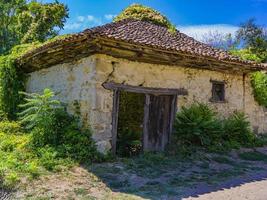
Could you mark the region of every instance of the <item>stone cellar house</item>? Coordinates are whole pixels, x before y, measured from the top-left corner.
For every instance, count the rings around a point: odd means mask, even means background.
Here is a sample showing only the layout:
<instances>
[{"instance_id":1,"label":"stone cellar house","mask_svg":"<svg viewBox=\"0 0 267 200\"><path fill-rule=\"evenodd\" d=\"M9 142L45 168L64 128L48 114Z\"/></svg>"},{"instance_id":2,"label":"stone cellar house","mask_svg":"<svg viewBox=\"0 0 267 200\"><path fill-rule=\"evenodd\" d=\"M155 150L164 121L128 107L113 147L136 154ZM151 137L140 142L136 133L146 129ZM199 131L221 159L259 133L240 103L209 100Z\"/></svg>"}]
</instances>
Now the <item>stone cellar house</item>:
<instances>
[{"instance_id":1,"label":"stone cellar house","mask_svg":"<svg viewBox=\"0 0 267 200\"><path fill-rule=\"evenodd\" d=\"M41 92L45 88L50 88L56 93L56 97L67 105L68 112L79 116L84 126L90 126L99 151L104 152L111 150L116 153L118 130L118 120L120 116L120 101L121 93L132 93L140 95L143 100L141 106L142 110L140 128L142 132L142 149L149 151L162 151L170 140L175 113L183 106L188 106L195 102L201 102L207 104L216 110L222 116L227 116L236 110L245 112L249 119L255 132L262 133L267 131L267 121L266 110L257 104L253 96L249 76L252 72L266 69L263 65L247 61L243 61L223 50L213 48L194 39L178 31L174 33L169 32L167 28L148 22L132 19L126 19L120 21L89 29L84 31L44 45L25 54L19 60L21 67L28 75L26 87L27 92ZM126 110L131 109L131 105L127 105Z\"/></svg>"}]
</instances>

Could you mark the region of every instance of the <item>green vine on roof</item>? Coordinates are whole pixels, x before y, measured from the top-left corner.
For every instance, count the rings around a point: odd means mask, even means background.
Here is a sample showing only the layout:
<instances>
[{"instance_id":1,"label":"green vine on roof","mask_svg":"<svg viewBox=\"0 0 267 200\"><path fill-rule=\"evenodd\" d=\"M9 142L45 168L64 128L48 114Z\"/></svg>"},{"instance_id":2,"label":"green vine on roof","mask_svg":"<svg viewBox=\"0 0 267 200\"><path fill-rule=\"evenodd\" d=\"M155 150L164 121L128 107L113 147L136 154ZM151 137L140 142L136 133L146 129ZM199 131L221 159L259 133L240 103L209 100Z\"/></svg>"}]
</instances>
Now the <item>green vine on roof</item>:
<instances>
[{"instance_id":1,"label":"green vine on roof","mask_svg":"<svg viewBox=\"0 0 267 200\"><path fill-rule=\"evenodd\" d=\"M4 116L10 119L16 118L16 114L18 110L18 104L21 104L22 98L19 93L19 91L25 91L25 80L26 76L20 68L17 62L18 58L19 58L28 52L41 46L55 41L64 39L71 35L65 34L67 35L62 35L54 37L55 38L50 39L43 43L37 42L25 44L18 45L12 48L9 54L0 56L0 118Z\"/></svg>"},{"instance_id":2,"label":"green vine on roof","mask_svg":"<svg viewBox=\"0 0 267 200\"><path fill-rule=\"evenodd\" d=\"M163 15L157 11L149 7L144 6L139 4L132 4L124 10L117 16L115 17L113 21L115 22L130 18L139 20L151 22L157 25L159 25L168 28L170 32L175 32L176 30L175 26Z\"/></svg>"}]
</instances>

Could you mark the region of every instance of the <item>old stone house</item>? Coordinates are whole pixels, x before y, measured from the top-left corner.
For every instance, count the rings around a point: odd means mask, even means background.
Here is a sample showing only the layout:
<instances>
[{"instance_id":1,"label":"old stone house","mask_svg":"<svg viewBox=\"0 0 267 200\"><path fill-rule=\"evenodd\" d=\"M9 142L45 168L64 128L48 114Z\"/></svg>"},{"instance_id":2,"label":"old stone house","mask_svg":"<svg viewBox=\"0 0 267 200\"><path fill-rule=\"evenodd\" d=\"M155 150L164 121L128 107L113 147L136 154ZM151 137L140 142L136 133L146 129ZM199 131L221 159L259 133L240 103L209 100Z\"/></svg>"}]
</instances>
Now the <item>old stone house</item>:
<instances>
[{"instance_id":1,"label":"old stone house","mask_svg":"<svg viewBox=\"0 0 267 200\"><path fill-rule=\"evenodd\" d=\"M29 74L26 87L28 92L40 92L45 88L50 88L57 94L57 98L66 104L69 112L79 116L84 125L90 125L93 132L93 137L100 151L104 152L111 149L115 152L116 148L119 111L120 92L124 91L141 94L144 96L142 123L143 134L142 143L144 150L162 150L169 141L175 113L183 106L187 106L195 102L203 102L216 109L222 116L226 116L236 110L245 112L248 116L254 130L259 133L267 131L266 114L264 108L258 105L253 96L249 78L251 72L264 69L263 65L241 60L225 51L213 48L194 39L180 32L172 33L165 28L148 22L131 19L121 21L86 30L80 33L69 36L64 39L54 41L25 54L20 60L22 69Z\"/></svg>"}]
</instances>

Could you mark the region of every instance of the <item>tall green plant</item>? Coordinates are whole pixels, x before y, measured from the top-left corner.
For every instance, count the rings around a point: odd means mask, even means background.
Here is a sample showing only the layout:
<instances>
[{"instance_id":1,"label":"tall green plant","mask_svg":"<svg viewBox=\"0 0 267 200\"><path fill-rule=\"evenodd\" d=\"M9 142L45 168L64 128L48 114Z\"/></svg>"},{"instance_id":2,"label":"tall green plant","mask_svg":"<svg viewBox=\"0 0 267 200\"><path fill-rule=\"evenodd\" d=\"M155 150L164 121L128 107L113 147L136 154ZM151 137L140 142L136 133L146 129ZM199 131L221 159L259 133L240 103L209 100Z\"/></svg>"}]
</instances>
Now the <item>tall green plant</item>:
<instances>
[{"instance_id":1,"label":"tall green plant","mask_svg":"<svg viewBox=\"0 0 267 200\"><path fill-rule=\"evenodd\" d=\"M43 129L41 128L47 128L51 125L53 118L55 107L60 105L60 102L56 100L52 99L54 97L54 93L49 89L45 88L42 94L33 93L31 94L23 92L20 93L26 96L25 101L27 102L18 106L23 109L25 109L23 111L19 113L21 123L26 125L26 128L30 129L36 127Z\"/></svg>"},{"instance_id":2,"label":"tall green plant","mask_svg":"<svg viewBox=\"0 0 267 200\"><path fill-rule=\"evenodd\" d=\"M255 140L255 136L252 132L250 125L250 123L247 118L245 114L241 112L235 112L223 121L223 127L224 133L222 139L231 143L237 143L241 145L249 145Z\"/></svg>"},{"instance_id":3,"label":"tall green plant","mask_svg":"<svg viewBox=\"0 0 267 200\"><path fill-rule=\"evenodd\" d=\"M82 162L88 162L101 159L100 155L96 149L95 142L92 140L91 135L92 134L90 129L81 129L78 124L78 120L71 116L60 106L60 102L54 99L54 93L49 89L45 89L43 94L35 94L22 93L26 96L25 101L26 103L19 105L24 110L19 114L22 123L29 129L32 135L32 139L31 143L33 148L38 149L42 148L46 149L51 147L57 151L57 154L52 156L65 157L69 157L77 161Z\"/></svg>"},{"instance_id":4,"label":"tall green plant","mask_svg":"<svg viewBox=\"0 0 267 200\"><path fill-rule=\"evenodd\" d=\"M220 140L220 136L222 133L222 127L220 121L216 117L216 113L205 104L195 103L188 108L182 107L180 112L177 113L174 126L174 133L176 140L184 144L191 145L206 146L204 147L210 146L217 143L218 144Z\"/></svg>"}]
</instances>

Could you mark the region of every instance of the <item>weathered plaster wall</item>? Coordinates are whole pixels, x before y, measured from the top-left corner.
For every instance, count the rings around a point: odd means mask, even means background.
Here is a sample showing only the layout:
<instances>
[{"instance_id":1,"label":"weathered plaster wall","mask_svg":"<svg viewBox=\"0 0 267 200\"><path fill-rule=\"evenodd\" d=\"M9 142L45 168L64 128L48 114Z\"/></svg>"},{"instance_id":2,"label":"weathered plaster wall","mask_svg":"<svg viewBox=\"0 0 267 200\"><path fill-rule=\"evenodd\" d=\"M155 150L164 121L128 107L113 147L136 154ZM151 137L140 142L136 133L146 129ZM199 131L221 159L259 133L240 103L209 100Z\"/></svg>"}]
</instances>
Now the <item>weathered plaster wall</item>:
<instances>
[{"instance_id":1,"label":"weathered plaster wall","mask_svg":"<svg viewBox=\"0 0 267 200\"><path fill-rule=\"evenodd\" d=\"M137 86L168 88L185 88L189 92L188 96L180 96L178 99L178 111L181 106L187 106L195 102L203 102L208 104L222 114L222 116L226 116L230 114L235 110L245 111L248 115L252 123L252 126L260 132L267 132L266 116L263 108L258 106L253 97L248 77L243 80L243 74L229 74L206 70L198 69L194 69L172 66L157 65L130 61L123 59L119 59L104 55L97 54L83 59L77 62L57 65L46 69L31 73L27 83L27 92L40 92L45 88L51 88L57 95L58 99L67 104L68 111L73 114L81 115L81 120L85 126L90 125L93 131L93 137L97 142L99 150L103 152L111 147L110 143L111 135L111 117L113 98L113 92L103 88L102 83L109 81ZM226 85L225 91L226 103L214 103L210 102L212 85L210 80L225 81Z\"/></svg>"},{"instance_id":2,"label":"weathered plaster wall","mask_svg":"<svg viewBox=\"0 0 267 200\"><path fill-rule=\"evenodd\" d=\"M225 74L218 72L206 70L177 67L160 65L156 65L144 63L132 62L126 60L114 58L102 55L97 55L96 58L97 82L102 83L106 81L113 81L117 83L121 83L138 86L168 88L183 88L187 89L189 93L188 96L180 96L178 100L178 109L184 105L189 105L195 102L202 102L210 104L213 107L219 112L226 116L235 110L243 110L243 79L242 75ZM226 85L225 96L226 94L226 103L210 103L212 85L210 80L225 81ZM103 90L103 95L107 91Z\"/></svg>"},{"instance_id":3,"label":"weathered plaster wall","mask_svg":"<svg viewBox=\"0 0 267 200\"><path fill-rule=\"evenodd\" d=\"M81 121L84 126L90 125L93 131L93 137L97 142L100 151L110 148L109 140L111 136L110 134L111 124L106 122L111 118L110 110L111 110L109 102L113 100L111 95L108 103L100 102L97 94L98 90L95 79L96 75L95 60L92 56L88 58L85 58L73 63L60 64L46 69L44 69L31 73L28 79L26 87L28 92L36 92L41 93L44 88L51 88L55 92L57 100L58 99L67 105L67 110L72 114L81 116Z\"/></svg>"}]
</instances>

